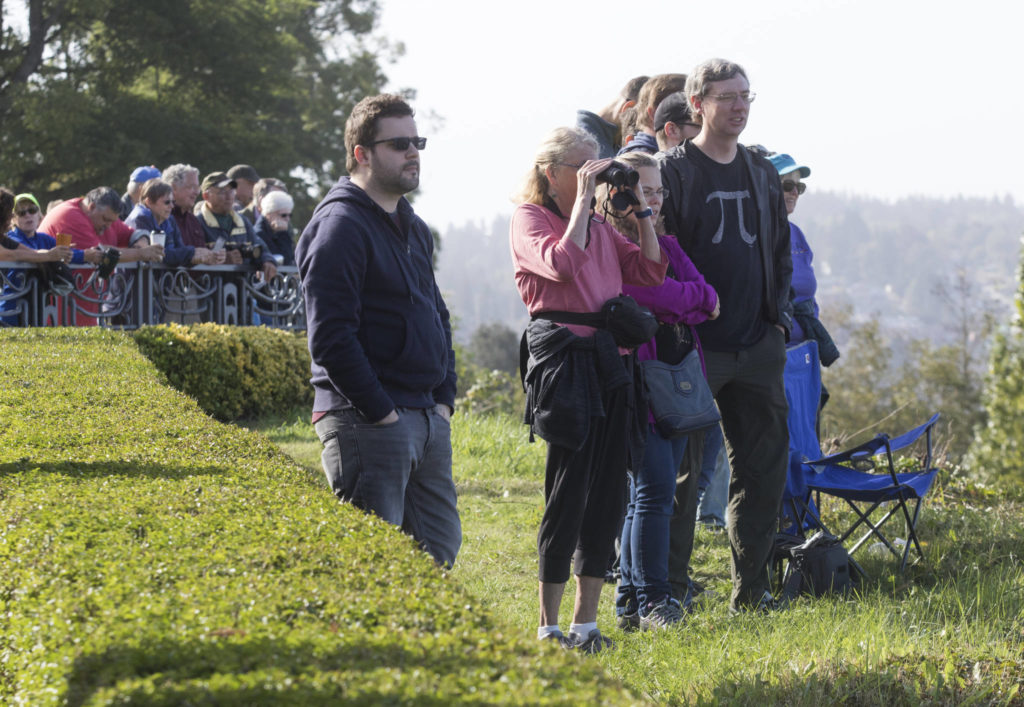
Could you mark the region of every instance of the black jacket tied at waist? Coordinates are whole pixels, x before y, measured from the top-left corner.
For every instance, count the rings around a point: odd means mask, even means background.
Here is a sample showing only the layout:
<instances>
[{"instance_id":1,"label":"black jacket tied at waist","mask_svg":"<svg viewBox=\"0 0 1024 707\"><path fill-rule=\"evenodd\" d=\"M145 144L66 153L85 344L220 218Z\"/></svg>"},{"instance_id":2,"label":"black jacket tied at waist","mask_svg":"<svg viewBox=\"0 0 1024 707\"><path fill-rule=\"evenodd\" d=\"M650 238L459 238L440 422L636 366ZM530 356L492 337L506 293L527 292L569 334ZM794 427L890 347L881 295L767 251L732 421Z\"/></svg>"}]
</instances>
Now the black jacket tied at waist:
<instances>
[{"instance_id":1,"label":"black jacket tied at waist","mask_svg":"<svg viewBox=\"0 0 1024 707\"><path fill-rule=\"evenodd\" d=\"M590 337L580 337L565 327L539 318L528 323L524 336L528 356L525 367L524 384L526 395L524 422L530 426L531 432L553 445L575 450L582 449L589 433L591 418L606 416L601 393L625 386L629 386L630 450L634 468L642 456L644 429L636 410L646 410L646 402L637 400L637 392L643 388L635 384L634 376L640 373L632 355L623 357L610 333L599 329Z\"/></svg>"}]
</instances>

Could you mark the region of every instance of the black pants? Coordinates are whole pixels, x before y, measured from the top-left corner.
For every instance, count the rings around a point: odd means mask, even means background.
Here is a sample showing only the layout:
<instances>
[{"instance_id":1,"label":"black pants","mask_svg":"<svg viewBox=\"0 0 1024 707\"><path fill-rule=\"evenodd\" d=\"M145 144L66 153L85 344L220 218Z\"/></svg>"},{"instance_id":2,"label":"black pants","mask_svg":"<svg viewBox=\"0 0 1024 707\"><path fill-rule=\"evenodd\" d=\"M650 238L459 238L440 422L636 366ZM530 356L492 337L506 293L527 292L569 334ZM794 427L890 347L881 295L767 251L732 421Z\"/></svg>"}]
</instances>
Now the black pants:
<instances>
[{"instance_id":1,"label":"black pants","mask_svg":"<svg viewBox=\"0 0 1024 707\"><path fill-rule=\"evenodd\" d=\"M626 500L626 479L631 392L628 385L601 394L606 415L602 418L591 418L589 433L582 448L576 451L552 445L548 447L545 484L545 508L538 534L539 581L551 583L564 583L569 579L571 559L577 575L604 578L615 537L620 533Z\"/></svg>"},{"instance_id":2,"label":"black pants","mask_svg":"<svg viewBox=\"0 0 1024 707\"><path fill-rule=\"evenodd\" d=\"M728 526L732 554L731 571L733 583L731 602L734 608L755 603L770 586L769 568L782 496L787 475L789 438L787 422L788 410L783 378L786 357L784 335L773 325L761 341L746 350L735 353L704 351L709 384L722 414L724 431L731 453L732 474L729 487Z\"/></svg>"}]
</instances>

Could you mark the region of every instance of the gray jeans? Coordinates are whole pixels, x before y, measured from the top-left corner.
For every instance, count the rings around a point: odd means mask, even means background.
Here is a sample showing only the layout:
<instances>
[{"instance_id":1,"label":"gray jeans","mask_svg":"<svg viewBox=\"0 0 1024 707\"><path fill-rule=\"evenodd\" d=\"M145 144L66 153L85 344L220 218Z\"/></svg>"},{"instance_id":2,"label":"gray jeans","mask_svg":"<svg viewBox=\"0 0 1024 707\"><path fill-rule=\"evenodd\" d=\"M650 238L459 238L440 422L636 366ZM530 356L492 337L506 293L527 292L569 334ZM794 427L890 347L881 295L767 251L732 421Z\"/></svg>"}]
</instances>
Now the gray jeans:
<instances>
[{"instance_id":1,"label":"gray jeans","mask_svg":"<svg viewBox=\"0 0 1024 707\"><path fill-rule=\"evenodd\" d=\"M332 411L315 423L315 429L323 445L322 464L328 481L336 496L401 528L415 539L441 566L452 567L461 545L461 526L456 503L456 492L452 477L451 423L433 409L400 408L398 422L375 426L354 409Z\"/></svg>"}]
</instances>

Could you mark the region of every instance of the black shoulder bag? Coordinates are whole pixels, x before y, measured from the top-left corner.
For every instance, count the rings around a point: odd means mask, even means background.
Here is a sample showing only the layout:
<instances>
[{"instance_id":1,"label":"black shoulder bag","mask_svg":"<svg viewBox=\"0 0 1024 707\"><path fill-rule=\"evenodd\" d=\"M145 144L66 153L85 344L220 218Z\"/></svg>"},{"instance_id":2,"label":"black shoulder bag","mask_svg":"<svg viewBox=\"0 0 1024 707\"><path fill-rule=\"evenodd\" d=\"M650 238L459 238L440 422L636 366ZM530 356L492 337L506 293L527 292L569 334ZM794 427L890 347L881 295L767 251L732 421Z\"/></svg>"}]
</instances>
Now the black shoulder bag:
<instances>
[{"instance_id":1,"label":"black shoulder bag","mask_svg":"<svg viewBox=\"0 0 1024 707\"><path fill-rule=\"evenodd\" d=\"M544 319L563 324L583 325L607 330L618 345L624 348L635 348L648 341L654 336L658 328L658 322L650 310L640 305L629 295L620 295L605 301L600 312L588 313L561 311L548 311L538 312L533 315L533 319Z\"/></svg>"}]
</instances>

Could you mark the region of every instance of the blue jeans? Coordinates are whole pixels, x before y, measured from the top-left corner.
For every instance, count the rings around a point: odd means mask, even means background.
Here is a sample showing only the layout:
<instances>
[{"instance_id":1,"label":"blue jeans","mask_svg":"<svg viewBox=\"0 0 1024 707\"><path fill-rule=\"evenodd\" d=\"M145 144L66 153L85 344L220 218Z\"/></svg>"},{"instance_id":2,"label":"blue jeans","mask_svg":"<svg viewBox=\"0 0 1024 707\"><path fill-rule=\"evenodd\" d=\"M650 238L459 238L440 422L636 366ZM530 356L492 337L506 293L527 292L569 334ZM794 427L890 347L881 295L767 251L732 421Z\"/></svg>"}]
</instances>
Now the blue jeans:
<instances>
[{"instance_id":1,"label":"blue jeans","mask_svg":"<svg viewBox=\"0 0 1024 707\"><path fill-rule=\"evenodd\" d=\"M616 611L619 615L639 610L645 616L650 605L655 604L670 596L671 590L668 577L669 524L672 516L677 473L686 449L687 437L668 441L649 426L642 466L638 471L630 473L630 496L622 532L620 555L621 578L616 595Z\"/></svg>"},{"instance_id":2,"label":"blue jeans","mask_svg":"<svg viewBox=\"0 0 1024 707\"><path fill-rule=\"evenodd\" d=\"M433 408L423 409L399 407L397 423L374 425L354 409L332 411L314 424L323 446L322 464L329 483L336 496L401 528L415 539L441 565L452 567L461 544L461 526L456 504L456 492L451 473L452 459L450 422Z\"/></svg>"},{"instance_id":3,"label":"blue jeans","mask_svg":"<svg viewBox=\"0 0 1024 707\"><path fill-rule=\"evenodd\" d=\"M724 446L724 436L720 425L716 425L705 433L702 469L698 483L698 498L697 521L718 527L724 528L726 524L726 506L728 502L729 481L730 473L728 458Z\"/></svg>"}]
</instances>

